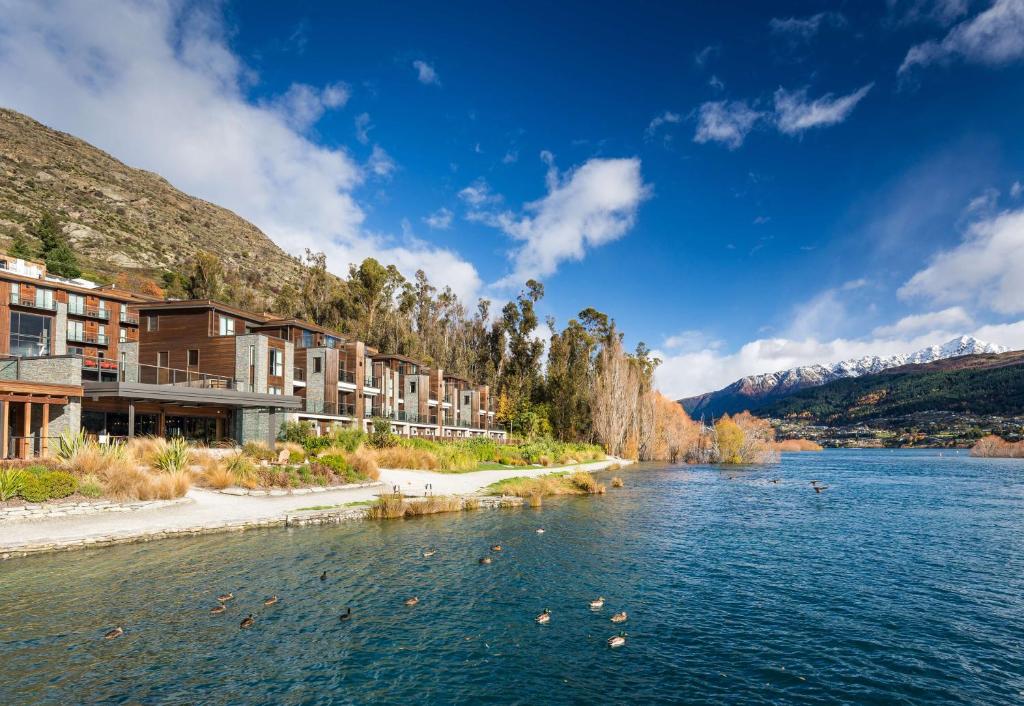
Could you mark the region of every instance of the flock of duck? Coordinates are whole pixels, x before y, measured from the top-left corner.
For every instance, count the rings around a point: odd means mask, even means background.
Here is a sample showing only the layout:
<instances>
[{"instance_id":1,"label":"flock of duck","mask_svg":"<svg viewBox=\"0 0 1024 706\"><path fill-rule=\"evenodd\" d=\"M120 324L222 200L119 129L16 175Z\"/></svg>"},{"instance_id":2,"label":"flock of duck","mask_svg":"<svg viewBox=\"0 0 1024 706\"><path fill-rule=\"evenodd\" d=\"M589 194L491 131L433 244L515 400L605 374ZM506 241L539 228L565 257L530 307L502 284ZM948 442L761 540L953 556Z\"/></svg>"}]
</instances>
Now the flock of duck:
<instances>
[{"instance_id":1,"label":"flock of duck","mask_svg":"<svg viewBox=\"0 0 1024 706\"><path fill-rule=\"evenodd\" d=\"M231 591L217 596L217 604L208 610L211 615L219 615L226 612L228 603L236 598ZM627 633L621 632L607 639L607 646L615 648L625 645ZM546 608L533 620L540 625L547 625L551 620L552 612ZM245 630L255 626L256 618L252 612L239 622L239 628ZM628 621L627 611L618 611L609 618L613 624L621 624ZM125 632L124 627L118 626L105 633L104 638L109 640L123 636ZM590 610L599 611L605 606L604 596L589 601ZM280 600L276 594L263 599L263 605L270 608ZM421 600L414 595L404 600L404 605L408 607L416 606ZM339 620L346 621L352 619L352 608L347 606L345 612L339 615ZM436 547L421 551L421 557L430 558L437 553ZM488 565L493 562L491 556L485 556L479 559L479 564ZM501 544L495 544L490 547L491 552L500 552L504 549ZM318 578L322 582L328 579L327 571L323 571ZM545 533L543 529L536 529L537 534Z\"/></svg>"}]
</instances>

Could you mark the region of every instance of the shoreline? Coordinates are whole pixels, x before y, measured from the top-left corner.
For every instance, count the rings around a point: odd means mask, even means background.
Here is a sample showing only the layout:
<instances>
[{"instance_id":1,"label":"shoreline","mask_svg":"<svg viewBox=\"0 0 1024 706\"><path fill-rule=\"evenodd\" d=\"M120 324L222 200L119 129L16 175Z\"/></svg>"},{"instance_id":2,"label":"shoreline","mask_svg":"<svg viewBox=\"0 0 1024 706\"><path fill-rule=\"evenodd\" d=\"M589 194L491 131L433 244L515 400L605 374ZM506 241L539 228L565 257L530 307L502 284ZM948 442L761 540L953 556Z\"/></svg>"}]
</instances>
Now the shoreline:
<instances>
[{"instance_id":1,"label":"shoreline","mask_svg":"<svg viewBox=\"0 0 1024 706\"><path fill-rule=\"evenodd\" d=\"M635 462L610 457L605 460L554 468L476 471L465 473L445 473L401 469L381 470L380 484L313 493L258 496L229 494L193 486L186 495L186 501L169 506L126 513L112 512L8 521L0 525L0 560L71 550L259 528L330 524L366 519L366 505L344 505L373 501L382 489L390 490L396 486L408 497L423 497L427 494L479 498L481 507L494 508L521 504L523 500L478 496L479 491L498 481L516 477L533 477L563 472L604 470L615 463L624 467ZM309 509L314 504L325 509Z\"/></svg>"}]
</instances>

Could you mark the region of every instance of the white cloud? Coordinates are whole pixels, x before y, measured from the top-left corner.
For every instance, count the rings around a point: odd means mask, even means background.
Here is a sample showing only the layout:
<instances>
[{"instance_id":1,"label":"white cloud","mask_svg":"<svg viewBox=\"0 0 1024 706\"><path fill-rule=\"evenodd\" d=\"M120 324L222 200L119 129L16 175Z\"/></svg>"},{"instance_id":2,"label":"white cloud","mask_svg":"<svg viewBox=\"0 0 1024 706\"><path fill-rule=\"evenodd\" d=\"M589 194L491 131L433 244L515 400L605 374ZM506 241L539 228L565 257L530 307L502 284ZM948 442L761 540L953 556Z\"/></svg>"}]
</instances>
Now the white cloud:
<instances>
[{"instance_id":1,"label":"white cloud","mask_svg":"<svg viewBox=\"0 0 1024 706\"><path fill-rule=\"evenodd\" d=\"M289 88L287 92L270 103L292 126L301 131L308 129L320 119L326 110L341 108L347 103L349 96L348 87L343 83L338 83L319 89L306 84L294 83Z\"/></svg>"},{"instance_id":2,"label":"white cloud","mask_svg":"<svg viewBox=\"0 0 1024 706\"><path fill-rule=\"evenodd\" d=\"M1024 259L1024 209L1002 213L992 218L976 222L969 227L962 243L953 249L941 252L932 258L927 267L919 271L899 289L899 295L905 299L922 298L935 303L973 303L1003 314L1015 314L1024 312Z\"/></svg>"},{"instance_id":3,"label":"white cloud","mask_svg":"<svg viewBox=\"0 0 1024 706\"><path fill-rule=\"evenodd\" d=\"M639 158L602 159L594 157L575 169L559 175L550 152L544 151L541 156L549 166L546 178L548 193L544 198L525 205L523 214L478 211L469 215L471 219L499 228L521 244L512 253L513 271L495 284L499 287L518 286L530 278L543 277L554 273L561 262L568 260L582 260L588 248L600 247L621 237L633 226L639 205L649 195L650 187L643 182ZM478 185L471 193L473 200L468 199L465 188L459 195L478 206L481 198L493 198L485 188L482 193Z\"/></svg>"},{"instance_id":4,"label":"white cloud","mask_svg":"<svg viewBox=\"0 0 1024 706\"><path fill-rule=\"evenodd\" d=\"M699 330L685 330L676 334L666 337L660 347L674 351L678 354L686 352L693 352L708 349L715 350L724 345L722 341L711 337Z\"/></svg>"},{"instance_id":5,"label":"white cloud","mask_svg":"<svg viewBox=\"0 0 1024 706\"><path fill-rule=\"evenodd\" d=\"M421 60L415 60L412 64L417 72L417 77L420 83L427 85L441 85L439 77L433 66Z\"/></svg>"},{"instance_id":6,"label":"white cloud","mask_svg":"<svg viewBox=\"0 0 1024 706\"><path fill-rule=\"evenodd\" d=\"M935 22L945 27L967 13L969 8L969 0L887 0L890 13L897 24L909 24L922 21Z\"/></svg>"},{"instance_id":7,"label":"white cloud","mask_svg":"<svg viewBox=\"0 0 1024 706\"><path fill-rule=\"evenodd\" d=\"M795 17L785 18L772 18L769 23L770 30L774 33L804 40L809 39L817 34L823 26L840 27L846 25L846 18L839 12L821 12L811 16L800 18Z\"/></svg>"},{"instance_id":8,"label":"white cloud","mask_svg":"<svg viewBox=\"0 0 1024 706\"><path fill-rule=\"evenodd\" d=\"M452 211L446 208L442 207L422 220L432 229L439 230L445 230L449 228L453 219L453 215Z\"/></svg>"},{"instance_id":9,"label":"white cloud","mask_svg":"<svg viewBox=\"0 0 1024 706\"><path fill-rule=\"evenodd\" d=\"M471 207L475 209L484 205L497 203L502 200L501 195L493 193L487 181L482 178L480 178L458 192L458 196Z\"/></svg>"},{"instance_id":10,"label":"white cloud","mask_svg":"<svg viewBox=\"0 0 1024 706\"><path fill-rule=\"evenodd\" d=\"M720 53L720 48L715 45L708 45L697 52L694 57L694 62L698 67L703 68L712 59Z\"/></svg>"},{"instance_id":11,"label":"white cloud","mask_svg":"<svg viewBox=\"0 0 1024 706\"><path fill-rule=\"evenodd\" d=\"M725 89L725 85L723 81L716 75L712 75L708 82L709 86L716 90L720 91Z\"/></svg>"},{"instance_id":12,"label":"white cloud","mask_svg":"<svg viewBox=\"0 0 1024 706\"><path fill-rule=\"evenodd\" d=\"M958 57L968 62L994 66L1004 65L1024 58L1024 0L995 0L992 6L972 18L963 21L953 27L943 39L928 41L911 47L898 70L902 74L918 66L925 66L936 63L944 63Z\"/></svg>"},{"instance_id":13,"label":"white cloud","mask_svg":"<svg viewBox=\"0 0 1024 706\"><path fill-rule=\"evenodd\" d=\"M901 318L896 323L875 328L872 335L883 337L903 336L936 330L953 332L965 330L973 324L973 319L960 305L934 312L911 315Z\"/></svg>"},{"instance_id":14,"label":"white cloud","mask_svg":"<svg viewBox=\"0 0 1024 706\"><path fill-rule=\"evenodd\" d=\"M698 115L698 123L694 139L697 143L721 142L731 149L737 149L764 114L749 107L744 101L715 101L701 104Z\"/></svg>"},{"instance_id":15,"label":"white cloud","mask_svg":"<svg viewBox=\"0 0 1024 706\"><path fill-rule=\"evenodd\" d=\"M256 224L286 251L298 254L306 247L326 251L331 269L344 274L349 264L370 255L397 265L409 275L422 266L434 280L451 284L461 295L473 297L481 284L474 267L451 251L364 231L364 213L352 194L365 180L364 170L345 149L328 148L310 141L275 105L254 103L245 96L257 78L230 49L216 7L171 3L106 2L101 5L66 0L43 3L4 3L0 28L0 104L25 113L53 127L75 134L134 166L159 173L182 190L228 208ZM320 92L320 102L340 104L341 96L336 89Z\"/></svg>"},{"instance_id":16,"label":"white cloud","mask_svg":"<svg viewBox=\"0 0 1024 706\"><path fill-rule=\"evenodd\" d=\"M870 91L874 84L870 83L845 96L835 97L830 93L812 101L808 101L806 89L790 92L780 87L775 93L774 100L777 127L783 133L792 135L811 128L837 124L844 121L864 96Z\"/></svg>"},{"instance_id":17,"label":"white cloud","mask_svg":"<svg viewBox=\"0 0 1024 706\"><path fill-rule=\"evenodd\" d=\"M1010 196L1015 199L1020 197L1024 191L1024 185L1019 181L1015 181L1012 185L1010 189Z\"/></svg>"},{"instance_id":18,"label":"white cloud","mask_svg":"<svg viewBox=\"0 0 1024 706\"><path fill-rule=\"evenodd\" d=\"M373 129L370 115L365 112L356 116L354 120L356 139L363 144L368 144L370 140L369 135L369 130Z\"/></svg>"},{"instance_id":19,"label":"white cloud","mask_svg":"<svg viewBox=\"0 0 1024 706\"><path fill-rule=\"evenodd\" d=\"M518 161L519 155L518 150L508 150L502 159L502 164L512 164Z\"/></svg>"},{"instance_id":20,"label":"white cloud","mask_svg":"<svg viewBox=\"0 0 1024 706\"><path fill-rule=\"evenodd\" d=\"M682 121L682 117L678 114L670 111L666 111L651 120L646 130L646 135L648 139L653 138L658 128L664 124L676 124Z\"/></svg>"},{"instance_id":21,"label":"white cloud","mask_svg":"<svg viewBox=\"0 0 1024 706\"><path fill-rule=\"evenodd\" d=\"M369 170L375 175L382 178L389 178L397 169L397 165L384 149L378 145L374 145L370 156L366 165Z\"/></svg>"}]
</instances>

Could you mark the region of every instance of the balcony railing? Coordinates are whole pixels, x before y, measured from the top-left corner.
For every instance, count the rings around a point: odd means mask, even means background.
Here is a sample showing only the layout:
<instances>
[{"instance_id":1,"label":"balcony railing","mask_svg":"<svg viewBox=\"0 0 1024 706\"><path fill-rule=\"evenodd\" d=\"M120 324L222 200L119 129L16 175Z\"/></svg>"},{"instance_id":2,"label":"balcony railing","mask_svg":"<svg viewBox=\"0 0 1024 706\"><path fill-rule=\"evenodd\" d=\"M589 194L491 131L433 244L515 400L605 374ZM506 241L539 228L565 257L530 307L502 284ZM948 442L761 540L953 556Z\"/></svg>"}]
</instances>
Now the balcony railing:
<instances>
[{"instance_id":1,"label":"balcony railing","mask_svg":"<svg viewBox=\"0 0 1024 706\"><path fill-rule=\"evenodd\" d=\"M385 415L382 408L378 407L364 407L364 418L372 418L376 417L389 418L388 415Z\"/></svg>"},{"instance_id":2,"label":"balcony railing","mask_svg":"<svg viewBox=\"0 0 1024 706\"><path fill-rule=\"evenodd\" d=\"M313 400L306 400L306 412L312 414L319 414L333 416L354 416L355 412L355 404L347 403L328 402Z\"/></svg>"},{"instance_id":3,"label":"balcony railing","mask_svg":"<svg viewBox=\"0 0 1024 706\"><path fill-rule=\"evenodd\" d=\"M23 297L15 293L11 293L10 298L10 303L14 305L52 311L56 309L56 304L52 299L48 302L42 298L38 300L33 297Z\"/></svg>"},{"instance_id":4,"label":"balcony railing","mask_svg":"<svg viewBox=\"0 0 1024 706\"><path fill-rule=\"evenodd\" d=\"M67 335L67 341L98 345L108 345L109 341L109 337L105 334L92 333L86 332L79 332L68 330Z\"/></svg>"},{"instance_id":5,"label":"balcony railing","mask_svg":"<svg viewBox=\"0 0 1024 706\"><path fill-rule=\"evenodd\" d=\"M242 389L242 384L235 379L191 370L185 370L142 364L121 364L114 360L89 356L80 356L82 360L82 381L103 382L127 382L209 389Z\"/></svg>"},{"instance_id":6,"label":"balcony railing","mask_svg":"<svg viewBox=\"0 0 1024 706\"><path fill-rule=\"evenodd\" d=\"M82 316L91 318L95 318L106 321L110 319L110 311L104 307L95 307L82 305L74 306L69 305L68 309L68 313L72 315Z\"/></svg>"},{"instance_id":7,"label":"balcony railing","mask_svg":"<svg viewBox=\"0 0 1024 706\"><path fill-rule=\"evenodd\" d=\"M354 372L346 370L343 368L339 368L339 372L338 377L339 382L355 385L355 376Z\"/></svg>"},{"instance_id":8,"label":"balcony railing","mask_svg":"<svg viewBox=\"0 0 1024 706\"><path fill-rule=\"evenodd\" d=\"M128 313L126 309L122 308L120 314L119 320L123 323L138 325L139 319L138 315Z\"/></svg>"},{"instance_id":9,"label":"balcony railing","mask_svg":"<svg viewBox=\"0 0 1024 706\"><path fill-rule=\"evenodd\" d=\"M293 381L304 382L305 380L305 370L297 366L293 368Z\"/></svg>"},{"instance_id":10,"label":"balcony railing","mask_svg":"<svg viewBox=\"0 0 1024 706\"><path fill-rule=\"evenodd\" d=\"M378 389L380 388L380 383L381 381L379 377L375 377L371 375L367 375L364 379L364 387L368 387Z\"/></svg>"}]
</instances>

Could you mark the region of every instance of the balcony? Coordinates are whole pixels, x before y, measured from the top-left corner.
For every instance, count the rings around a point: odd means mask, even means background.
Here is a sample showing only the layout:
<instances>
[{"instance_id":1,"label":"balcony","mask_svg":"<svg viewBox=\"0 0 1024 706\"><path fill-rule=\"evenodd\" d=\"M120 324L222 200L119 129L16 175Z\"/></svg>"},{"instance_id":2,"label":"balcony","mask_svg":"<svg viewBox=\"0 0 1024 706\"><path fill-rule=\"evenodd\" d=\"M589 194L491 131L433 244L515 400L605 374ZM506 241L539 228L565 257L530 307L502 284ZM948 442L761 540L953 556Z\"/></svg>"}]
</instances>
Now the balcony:
<instances>
[{"instance_id":1,"label":"balcony","mask_svg":"<svg viewBox=\"0 0 1024 706\"><path fill-rule=\"evenodd\" d=\"M310 414L320 414L330 416L345 416L349 417L354 416L355 412L354 404L348 403L327 402L314 400L306 400L306 412Z\"/></svg>"},{"instance_id":2,"label":"balcony","mask_svg":"<svg viewBox=\"0 0 1024 706\"><path fill-rule=\"evenodd\" d=\"M207 389L242 389L240 381L227 377L207 374L192 370L183 370L165 367L141 364L121 364L115 360L90 356L79 356L82 361L82 381L107 382L127 382Z\"/></svg>"},{"instance_id":3,"label":"balcony","mask_svg":"<svg viewBox=\"0 0 1024 706\"><path fill-rule=\"evenodd\" d=\"M13 305L50 311L55 311L57 305L53 300L47 301L41 298L23 297L13 292L10 296L10 303Z\"/></svg>"},{"instance_id":4,"label":"balcony","mask_svg":"<svg viewBox=\"0 0 1024 706\"><path fill-rule=\"evenodd\" d=\"M365 407L364 410L364 418L373 418L377 417L388 418L384 414L382 408L378 407Z\"/></svg>"},{"instance_id":5,"label":"balcony","mask_svg":"<svg viewBox=\"0 0 1024 706\"><path fill-rule=\"evenodd\" d=\"M97 319L107 321L110 319L110 311L103 307L94 307L81 305L83 306L69 306L68 311L68 315L73 315Z\"/></svg>"},{"instance_id":6,"label":"balcony","mask_svg":"<svg viewBox=\"0 0 1024 706\"><path fill-rule=\"evenodd\" d=\"M67 340L73 342L105 346L109 344L109 338L106 334L102 334L85 332L80 332L69 330L67 333Z\"/></svg>"},{"instance_id":7,"label":"balcony","mask_svg":"<svg viewBox=\"0 0 1024 706\"><path fill-rule=\"evenodd\" d=\"M128 311L122 306L119 319L121 323L124 323L134 325L138 325L139 321L138 315L128 313Z\"/></svg>"},{"instance_id":8,"label":"balcony","mask_svg":"<svg viewBox=\"0 0 1024 706\"><path fill-rule=\"evenodd\" d=\"M348 384L355 385L355 376L354 372L350 371L344 369L339 367L338 379L340 383L344 383Z\"/></svg>"},{"instance_id":9,"label":"balcony","mask_svg":"<svg viewBox=\"0 0 1024 706\"><path fill-rule=\"evenodd\" d=\"M381 381L380 377L375 377L371 375L367 375L364 379L364 387L367 387L376 389L380 389Z\"/></svg>"},{"instance_id":10,"label":"balcony","mask_svg":"<svg viewBox=\"0 0 1024 706\"><path fill-rule=\"evenodd\" d=\"M293 368L293 381L298 382L305 382L305 370L297 366Z\"/></svg>"}]
</instances>

